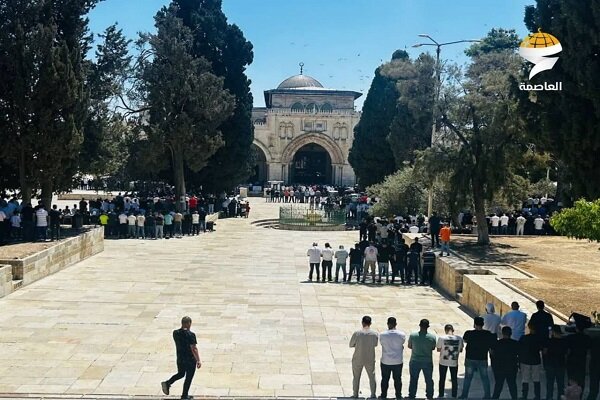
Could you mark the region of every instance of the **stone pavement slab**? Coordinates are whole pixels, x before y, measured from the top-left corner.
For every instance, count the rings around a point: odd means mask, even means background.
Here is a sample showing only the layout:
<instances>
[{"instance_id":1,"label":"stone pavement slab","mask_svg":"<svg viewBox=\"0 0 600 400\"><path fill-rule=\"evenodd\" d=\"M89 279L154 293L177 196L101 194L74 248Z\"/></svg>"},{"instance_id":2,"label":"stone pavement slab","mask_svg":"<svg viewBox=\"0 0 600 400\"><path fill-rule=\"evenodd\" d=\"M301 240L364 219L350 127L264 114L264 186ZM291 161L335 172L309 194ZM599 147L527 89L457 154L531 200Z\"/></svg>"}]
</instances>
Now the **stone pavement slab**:
<instances>
[{"instance_id":1,"label":"stone pavement slab","mask_svg":"<svg viewBox=\"0 0 600 400\"><path fill-rule=\"evenodd\" d=\"M453 323L459 334L471 328L472 320L454 303L430 288L307 282L307 249L314 240L323 245L327 240L335 248L342 243L347 249L355 243L357 232L294 232L252 226L252 220L276 218L279 208L260 199L252 199L251 218L218 220L216 232L194 237L158 241L146 240L106 241L104 252L3 298L0 305L0 393L35 393L89 395L160 395L160 381L167 379L176 369L171 335L183 315L191 315L198 339L203 365L192 385L192 394L214 396L351 396L351 350L347 344L353 331L360 328L360 318L367 313L373 317L373 329L383 331L388 316L397 316L400 329L409 332L416 330L420 318L429 318L434 332L441 333L445 323ZM404 395L408 387L408 365L403 369ZM363 374L361 392L368 395L368 381ZM172 394L180 394L181 381L172 386ZM423 395L421 380L418 395Z\"/></svg>"}]
</instances>

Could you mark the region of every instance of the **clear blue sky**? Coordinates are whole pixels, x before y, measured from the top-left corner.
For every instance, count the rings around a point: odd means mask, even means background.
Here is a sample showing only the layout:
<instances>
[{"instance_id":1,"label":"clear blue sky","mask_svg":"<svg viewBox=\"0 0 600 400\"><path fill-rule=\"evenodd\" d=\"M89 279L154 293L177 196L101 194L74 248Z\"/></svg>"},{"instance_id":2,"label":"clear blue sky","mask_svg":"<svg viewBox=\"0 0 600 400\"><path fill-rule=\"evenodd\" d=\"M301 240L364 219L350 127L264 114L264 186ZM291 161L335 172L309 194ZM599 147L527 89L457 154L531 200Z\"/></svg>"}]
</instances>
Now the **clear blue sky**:
<instances>
[{"instance_id":1,"label":"clear blue sky","mask_svg":"<svg viewBox=\"0 0 600 400\"><path fill-rule=\"evenodd\" d=\"M325 87L352 90L367 93L375 69L384 61L389 60L394 50L405 49L414 57L423 50L410 47L419 41L418 34L427 33L439 41L482 38L492 27L515 28L521 37L527 34L523 21L525 5L534 4L533 0L303 0L223 0L223 9L230 22L238 25L254 46L254 62L248 69L256 106L264 106L263 90L275 88L282 80L299 72L298 62L305 62L304 73L318 79ZM168 0L104 0L90 13L91 31L97 34L116 21L129 38L135 38L138 32L154 31L153 17L159 8L169 2ZM442 58L464 63L464 43L443 48ZM364 96L357 101L358 109L362 107Z\"/></svg>"}]
</instances>

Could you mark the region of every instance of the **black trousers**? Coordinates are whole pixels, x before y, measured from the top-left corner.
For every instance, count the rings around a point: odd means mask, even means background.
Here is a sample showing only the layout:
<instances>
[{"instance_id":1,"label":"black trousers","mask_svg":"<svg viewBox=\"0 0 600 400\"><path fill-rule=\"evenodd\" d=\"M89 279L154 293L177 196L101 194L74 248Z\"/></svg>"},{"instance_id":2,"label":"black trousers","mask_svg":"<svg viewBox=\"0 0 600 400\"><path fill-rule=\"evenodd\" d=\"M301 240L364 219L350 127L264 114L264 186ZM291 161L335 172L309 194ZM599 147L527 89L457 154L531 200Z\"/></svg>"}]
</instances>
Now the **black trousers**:
<instances>
[{"instance_id":1,"label":"black trousers","mask_svg":"<svg viewBox=\"0 0 600 400\"><path fill-rule=\"evenodd\" d=\"M388 365L380 363L382 379L381 380L381 396L384 400L387 397L387 393L389 385L390 375L392 376L394 381L395 396L396 400L401 398L402 384L402 380L401 380L403 364L393 365Z\"/></svg>"},{"instance_id":2,"label":"black trousers","mask_svg":"<svg viewBox=\"0 0 600 400\"><path fill-rule=\"evenodd\" d=\"M392 282L394 282L396 276L400 277L402 283L405 283L406 275L406 270L407 268L405 263L401 262L394 262L392 265Z\"/></svg>"},{"instance_id":3,"label":"black trousers","mask_svg":"<svg viewBox=\"0 0 600 400\"><path fill-rule=\"evenodd\" d=\"M176 381L185 377L182 394L181 398L187 398L189 395L189 389L191 385L196 369L196 365L193 363L184 363L178 362L177 365L178 372L170 378L167 382L170 387L175 381Z\"/></svg>"},{"instance_id":4,"label":"black trousers","mask_svg":"<svg viewBox=\"0 0 600 400\"><path fill-rule=\"evenodd\" d=\"M438 247L440 246L439 239L439 231L437 232L431 232L431 241L432 247Z\"/></svg>"},{"instance_id":5,"label":"black trousers","mask_svg":"<svg viewBox=\"0 0 600 400\"><path fill-rule=\"evenodd\" d=\"M505 382L506 381L510 393L511 399L517 399L517 389L516 380L517 370L509 371L505 371L493 369L494 376L495 380L495 384L492 399L499 399L501 393Z\"/></svg>"},{"instance_id":6,"label":"black trousers","mask_svg":"<svg viewBox=\"0 0 600 400\"><path fill-rule=\"evenodd\" d=\"M326 277L326 272L327 274L327 279L328 281L332 281L332 268L333 262L324 260L322 262L322 281L325 281Z\"/></svg>"},{"instance_id":7,"label":"black trousers","mask_svg":"<svg viewBox=\"0 0 600 400\"><path fill-rule=\"evenodd\" d=\"M319 263L310 263L309 281L310 279L312 282L313 272L314 271L315 271L317 276L317 281L319 280L320 276L319 267Z\"/></svg>"},{"instance_id":8,"label":"black trousers","mask_svg":"<svg viewBox=\"0 0 600 400\"><path fill-rule=\"evenodd\" d=\"M590 379L588 400L596 400L598 396L600 385L600 368L599 361L592 359L590 363Z\"/></svg>"},{"instance_id":9,"label":"black trousers","mask_svg":"<svg viewBox=\"0 0 600 400\"><path fill-rule=\"evenodd\" d=\"M51 236L51 240L60 240L60 225L59 225L54 224L50 225Z\"/></svg>"},{"instance_id":10,"label":"black trousers","mask_svg":"<svg viewBox=\"0 0 600 400\"><path fill-rule=\"evenodd\" d=\"M452 386L451 390L452 392L452 398L457 398L458 384L457 375L458 371L458 367L451 367L443 365L439 365L439 397L444 397L446 378L448 369L450 369L450 373Z\"/></svg>"}]
</instances>

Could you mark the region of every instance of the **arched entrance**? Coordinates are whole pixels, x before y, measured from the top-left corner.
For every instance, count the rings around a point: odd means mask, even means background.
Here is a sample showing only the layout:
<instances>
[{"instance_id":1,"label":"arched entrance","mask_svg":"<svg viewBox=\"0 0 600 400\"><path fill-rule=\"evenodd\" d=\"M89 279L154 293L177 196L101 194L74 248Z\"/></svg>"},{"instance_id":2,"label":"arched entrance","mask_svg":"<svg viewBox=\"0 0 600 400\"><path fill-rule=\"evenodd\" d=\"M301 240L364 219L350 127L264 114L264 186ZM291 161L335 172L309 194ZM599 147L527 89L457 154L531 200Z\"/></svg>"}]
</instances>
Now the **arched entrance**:
<instances>
[{"instance_id":1,"label":"arched entrance","mask_svg":"<svg viewBox=\"0 0 600 400\"><path fill-rule=\"evenodd\" d=\"M250 178L250 183L259 185L264 187L264 183L268 181L268 169L267 158L265 152L258 146L256 144L252 144L251 150L252 152L254 161L253 174Z\"/></svg>"},{"instance_id":2,"label":"arched entrance","mask_svg":"<svg viewBox=\"0 0 600 400\"><path fill-rule=\"evenodd\" d=\"M298 149L294 155L293 160L290 166L289 177L289 182L305 184L329 184L332 180L332 161L328 151L320 145L315 143L309 143Z\"/></svg>"}]
</instances>

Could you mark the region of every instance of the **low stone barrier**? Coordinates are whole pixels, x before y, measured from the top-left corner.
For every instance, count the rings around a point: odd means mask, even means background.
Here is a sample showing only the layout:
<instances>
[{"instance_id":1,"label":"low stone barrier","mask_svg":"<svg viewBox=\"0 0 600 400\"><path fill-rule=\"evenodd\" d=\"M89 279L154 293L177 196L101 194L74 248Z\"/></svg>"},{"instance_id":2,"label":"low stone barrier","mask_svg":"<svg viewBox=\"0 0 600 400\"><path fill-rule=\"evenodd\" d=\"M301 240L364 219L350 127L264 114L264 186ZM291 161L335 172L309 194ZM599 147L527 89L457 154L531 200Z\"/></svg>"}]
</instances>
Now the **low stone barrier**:
<instances>
[{"instance_id":1,"label":"low stone barrier","mask_svg":"<svg viewBox=\"0 0 600 400\"><path fill-rule=\"evenodd\" d=\"M104 250L104 231L102 227L94 228L75 237L69 238L45 250L22 259L0 260L0 282L2 286L0 288L0 297L6 296L22 286L25 286L61 270L100 252ZM6 277L10 274L10 279ZM5 281L10 283L5 285Z\"/></svg>"},{"instance_id":2,"label":"low stone barrier","mask_svg":"<svg viewBox=\"0 0 600 400\"><path fill-rule=\"evenodd\" d=\"M12 292L13 285L12 282L12 266L8 265L0 265L0 298Z\"/></svg>"}]
</instances>

